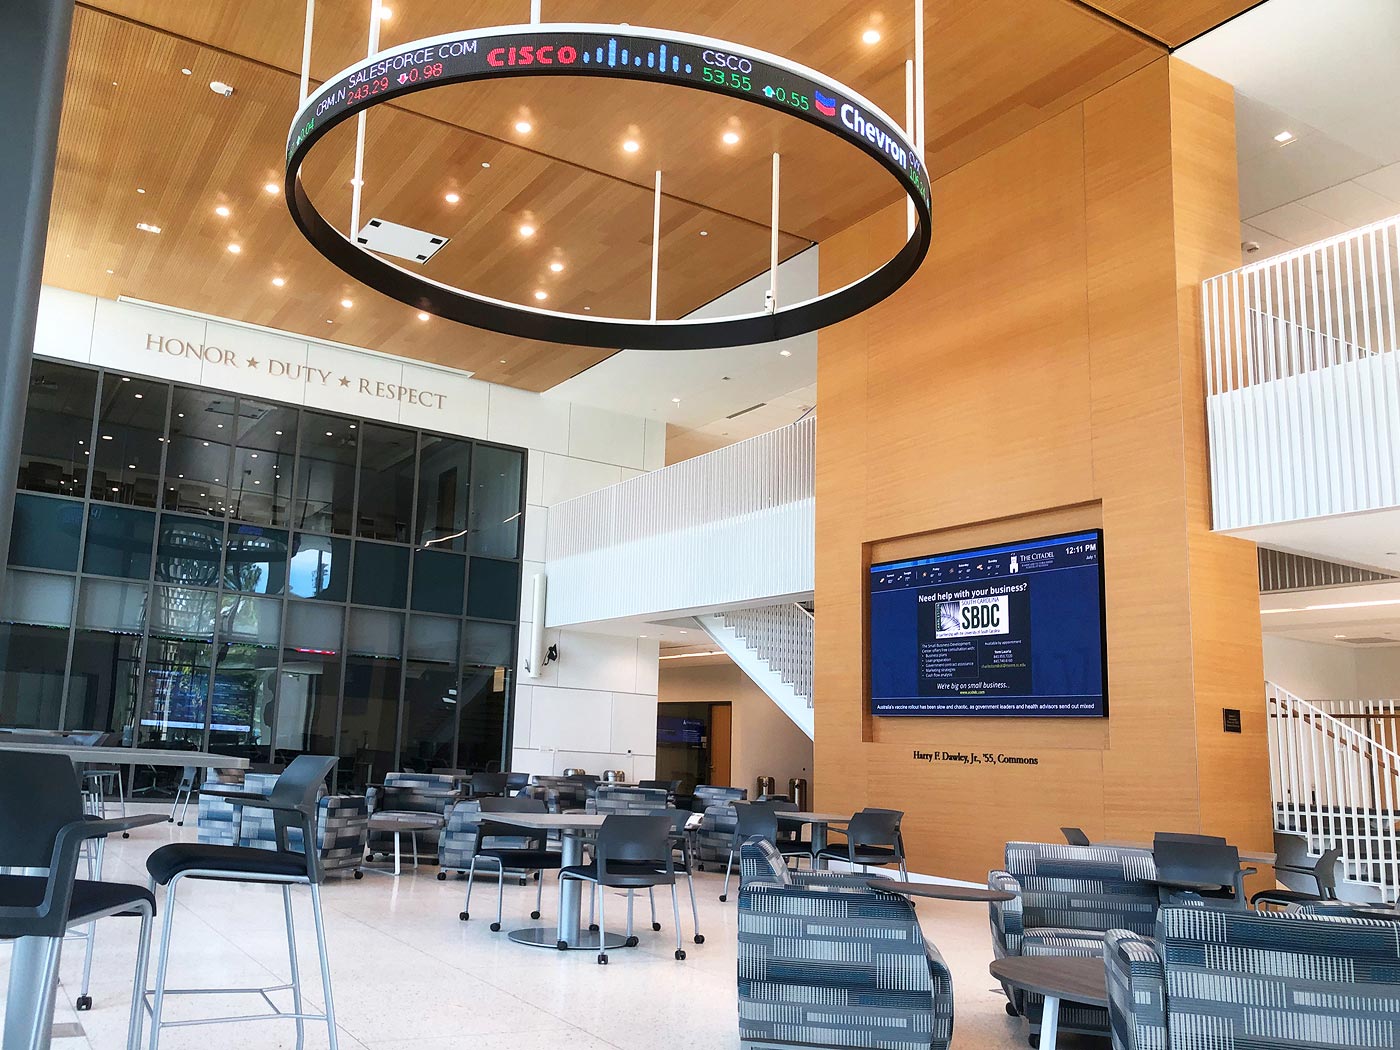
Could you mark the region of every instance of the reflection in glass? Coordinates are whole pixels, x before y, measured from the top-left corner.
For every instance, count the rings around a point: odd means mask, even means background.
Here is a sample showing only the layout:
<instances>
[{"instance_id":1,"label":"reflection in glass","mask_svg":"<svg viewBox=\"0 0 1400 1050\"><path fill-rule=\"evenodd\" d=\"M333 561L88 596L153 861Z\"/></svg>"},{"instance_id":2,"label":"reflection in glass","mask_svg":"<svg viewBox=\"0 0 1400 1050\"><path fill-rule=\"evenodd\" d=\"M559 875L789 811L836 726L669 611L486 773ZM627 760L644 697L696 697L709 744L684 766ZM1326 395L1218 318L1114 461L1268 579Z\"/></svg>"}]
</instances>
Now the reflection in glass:
<instances>
[{"instance_id":1,"label":"reflection in glass","mask_svg":"<svg viewBox=\"0 0 1400 1050\"><path fill-rule=\"evenodd\" d=\"M474 456L469 521L470 553L502 558L518 558L520 524L522 515L521 484L524 456L518 451L478 444Z\"/></svg>"},{"instance_id":2,"label":"reflection in glass","mask_svg":"<svg viewBox=\"0 0 1400 1050\"><path fill-rule=\"evenodd\" d=\"M119 634L93 630L78 630L75 634L64 729L92 729L121 734L124 746L133 742L141 643L139 635Z\"/></svg>"},{"instance_id":3,"label":"reflection in glass","mask_svg":"<svg viewBox=\"0 0 1400 1050\"><path fill-rule=\"evenodd\" d=\"M460 707L457 760L458 767L471 771L494 771L499 769L504 747L504 735L506 700L511 682L511 672L508 667L462 666L459 690Z\"/></svg>"},{"instance_id":4,"label":"reflection in glass","mask_svg":"<svg viewBox=\"0 0 1400 1050\"><path fill-rule=\"evenodd\" d=\"M514 620L517 614L520 582L519 578L520 568L519 563L473 557L471 561L467 605L467 616L500 620Z\"/></svg>"},{"instance_id":5,"label":"reflection in glass","mask_svg":"<svg viewBox=\"0 0 1400 1050\"><path fill-rule=\"evenodd\" d=\"M342 649L345 610L341 607L327 604L293 601L287 605L285 632L283 642L287 647L307 652L334 653Z\"/></svg>"},{"instance_id":6,"label":"reflection in glass","mask_svg":"<svg viewBox=\"0 0 1400 1050\"><path fill-rule=\"evenodd\" d=\"M19 463L18 488L74 496L83 496L86 483L92 424L98 376L94 371L35 358L32 362L30 384Z\"/></svg>"},{"instance_id":7,"label":"reflection in glass","mask_svg":"<svg viewBox=\"0 0 1400 1050\"><path fill-rule=\"evenodd\" d=\"M462 663L475 664L509 666L514 663L515 643L514 639L515 629L512 625L468 621L465 626L462 654Z\"/></svg>"},{"instance_id":8,"label":"reflection in glass","mask_svg":"<svg viewBox=\"0 0 1400 1050\"><path fill-rule=\"evenodd\" d=\"M12 570L6 575L4 588L0 592L0 621L67 627L71 619L73 599L74 577Z\"/></svg>"},{"instance_id":9,"label":"reflection in glass","mask_svg":"<svg viewBox=\"0 0 1400 1050\"><path fill-rule=\"evenodd\" d=\"M273 737L273 706L277 673L281 604L278 600L226 593L222 601L219 636L211 708L209 748L215 752L263 758Z\"/></svg>"},{"instance_id":10,"label":"reflection in glass","mask_svg":"<svg viewBox=\"0 0 1400 1050\"><path fill-rule=\"evenodd\" d=\"M286 762L301 753L325 755L336 754L336 726L341 678L341 658L339 652L313 653L284 649L274 728L275 761Z\"/></svg>"},{"instance_id":11,"label":"reflection in glass","mask_svg":"<svg viewBox=\"0 0 1400 1050\"><path fill-rule=\"evenodd\" d=\"M9 564L13 565L71 571L76 570L78 547L82 523L83 503L20 493L15 498L9 558Z\"/></svg>"},{"instance_id":12,"label":"reflection in glass","mask_svg":"<svg viewBox=\"0 0 1400 1050\"><path fill-rule=\"evenodd\" d=\"M224 586L229 589L261 594L280 595L285 590L288 561L286 531L257 526L233 524L229 528L226 563L224 570Z\"/></svg>"},{"instance_id":13,"label":"reflection in glass","mask_svg":"<svg viewBox=\"0 0 1400 1050\"><path fill-rule=\"evenodd\" d=\"M399 768L395 756L395 734L400 693L402 614L352 609L349 630L349 650L346 663L343 706L337 753L341 758L341 774L337 789L361 790L368 784L380 781L385 773Z\"/></svg>"},{"instance_id":14,"label":"reflection in glass","mask_svg":"<svg viewBox=\"0 0 1400 1050\"><path fill-rule=\"evenodd\" d=\"M101 579L86 579L82 582L79 603L78 627L116 631L140 635L145 625L148 589L145 583L134 584Z\"/></svg>"},{"instance_id":15,"label":"reflection in glass","mask_svg":"<svg viewBox=\"0 0 1400 1050\"><path fill-rule=\"evenodd\" d=\"M458 706L458 681L457 658L460 621L454 618L417 615L410 617L406 649L409 657L405 676L400 762L404 767L425 771L435 768L454 768Z\"/></svg>"},{"instance_id":16,"label":"reflection in glass","mask_svg":"<svg viewBox=\"0 0 1400 1050\"><path fill-rule=\"evenodd\" d=\"M182 750L198 750L203 747L208 708L208 697L211 645L207 642L153 636L150 640L142 692L141 717L137 735L137 745Z\"/></svg>"},{"instance_id":17,"label":"reflection in glass","mask_svg":"<svg viewBox=\"0 0 1400 1050\"><path fill-rule=\"evenodd\" d=\"M177 387L172 405L163 506L168 509L219 517L224 515L227 506L231 448L235 435L235 397L230 394L209 392Z\"/></svg>"},{"instance_id":18,"label":"reflection in glass","mask_svg":"<svg viewBox=\"0 0 1400 1050\"><path fill-rule=\"evenodd\" d=\"M103 379L97 440L91 454L92 468L91 498L98 500L152 508L156 506L165 429L168 388L165 384L109 373Z\"/></svg>"},{"instance_id":19,"label":"reflection in glass","mask_svg":"<svg viewBox=\"0 0 1400 1050\"><path fill-rule=\"evenodd\" d=\"M298 597L315 598L327 601L342 602L347 601L350 560L350 540L302 534L294 536L289 571L290 593Z\"/></svg>"},{"instance_id":20,"label":"reflection in glass","mask_svg":"<svg viewBox=\"0 0 1400 1050\"><path fill-rule=\"evenodd\" d=\"M68 630L64 628L9 624L0 624L0 725L15 728L57 729L59 725L63 688L63 677L68 645Z\"/></svg>"},{"instance_id":21,"label":"reflection in glass","mask_svg":"<svg viewBox=\"0 0 1400 1050\"><path fill-rule=\"evenodd\" d=\"M416 536L417 544L443 550L465 552L467 548L466 531L472 442L424 433L421 438Z\"/></svg>"},{"instance_id":22,"label":"reflection in glass","mask_svg":"<svg viewBox=\"0 0 1400 1050\"><path fill-rule=\"evenodd\" d=\"M360 604L402 608L406 604L409 558L409 548L360 541L355 544L355 565L352 590L354 603Z\"/></svg>"},{"instance_id":23,"label":"reflection in glass","mask_svg":"<svg viewBox=\"0 0 1400 1050\"><path fill-rule=\"evenodd\" d=\"M164 514L160 520L157 549L156 581L187 584L191 586L214 587L218 585L224 528L222 522L213 522L205 518L192 518Z\"/></svg>"},{"instance_id":24,"label":"reflection in glass","mask_svg":"<svg viewBox=\"0 0 1400 1050\"><path fill-rule=\"evenodd\" d=\"M366 422L361 429L360 483L356 535L365 538L405 542L409 541L413 502L416 432Z\"/></svg>"},{"instance_id":25,"label":"reflection in glass","mask_svg":"<svg viewBox=\"0 0 1400 1050\"><path fill-rule=\"evenodd\" d=\"M211 639L217 612L217 593L213 591L171 586L157 586L152 589L151 610L151 634L169 637Z\"/></svg>"},{"instance_id":26,"label":"reflection in glass","mask_svg":"<svg viewBox=\"0 0 1400 1050\"><path fill-rule=\"evenodd\" d=\"M299 413L295 408L273 405L243 397L238 406L239 433L234 456L231 517L260 524L285 525L290 521L293 472Z\"/></svg>"},{"instance_id":27,"label":"reflection in glass","mask_svg":"<svg viewBox=\"0 0 1400 1050\"><path fill-rule=\"evenodd\" d=\"M456 615L461 615L465 596L466 562L465 556L445 551L420 549L413 553L413 576L412 605L415 610Z\"/></svg>"},{"instance_id":28,"label":"reflection in glass","mask_svg":"<svg viewBox=\"0 0 1400 1050\"><path fill-rule=\"evenodd\" d=\"M325 533L349 534L351 530L357 448L357 431L349 419L309 412L304 412L299 442L300 462L294 489L293 524L296 528Z\"/></svg>"},{"instance_id":29,"label":"reflection in glass","mask_svg":"<svg viewBox=\"0 0 1400 1050\"><path fill-rule=\"evenodd\" d=\"M150 512L94 505L89 507L89 517L83 562L83 572L92 574L146 580L151 573L156 515Z\"/></svg>"}]
</instances>

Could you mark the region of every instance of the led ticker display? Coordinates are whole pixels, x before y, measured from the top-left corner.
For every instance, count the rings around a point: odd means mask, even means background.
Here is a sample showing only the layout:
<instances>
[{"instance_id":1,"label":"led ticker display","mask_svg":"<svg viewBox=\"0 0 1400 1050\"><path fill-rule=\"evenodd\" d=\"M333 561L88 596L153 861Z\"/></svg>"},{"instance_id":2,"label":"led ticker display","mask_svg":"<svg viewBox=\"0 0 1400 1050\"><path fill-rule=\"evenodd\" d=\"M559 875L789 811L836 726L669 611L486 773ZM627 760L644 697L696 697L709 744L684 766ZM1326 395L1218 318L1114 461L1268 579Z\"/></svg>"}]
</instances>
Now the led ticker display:
<instances>
[{"instance_id":1,"label":"led ticker display","mask_svg":"<svg viewBox=\"0 0 1400 1050\"><path fill-rule=\"evenodd\" d=\"M773 341L817 330L855 315L888 297L912 276L927 253L930 237L930 189L920 156L899 125L858 93L818 72L770 54L719 41L661 30L586 24L541 24L473 30L421 40L386 50L334 76L304 103L289 131L286 178L287 204L298 227L321 254L358 280L421 311L505 334L583 346L660 350L739 346ZM622 78L681 86L745 100L811 123L868 154L895 176L912 204L909 238L894 257L860 280L818 297L737 316L657 321L569 314L494 299L428 279L356 245L317 212L300 180L304 157L332 127L374 105L435 86L520 76L585 76Z\"/></svg>"}]
</instances>

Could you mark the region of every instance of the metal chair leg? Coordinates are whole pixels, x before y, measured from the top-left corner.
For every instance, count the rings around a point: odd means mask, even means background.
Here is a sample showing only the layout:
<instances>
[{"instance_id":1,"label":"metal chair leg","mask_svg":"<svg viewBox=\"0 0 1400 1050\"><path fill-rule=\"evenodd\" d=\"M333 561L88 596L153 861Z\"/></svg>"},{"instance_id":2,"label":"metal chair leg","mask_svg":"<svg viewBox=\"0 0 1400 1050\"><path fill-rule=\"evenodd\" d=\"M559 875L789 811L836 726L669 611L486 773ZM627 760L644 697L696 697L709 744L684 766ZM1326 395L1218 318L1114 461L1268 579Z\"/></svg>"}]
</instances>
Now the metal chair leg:
<instances>
[{"instance_id":1,"label":"metal chair leg","mask_svg":"<svg viewBox=\"0 0 1400 1050\"><path fill-rule=\"evenodd\" d=\"M140 1050L145 1008L145 994L148 970L150 939L153 912L150 906L143 904L140 909L141 919L128 1028L127 1050Z\"/></svg>"},{"instance_id":2,"label":"metal chair leg","mask_svg":"<svg viewBox=\"0 0 1400 1050\"><path fill-rule=\"evenodd\" d=\"M675 958L679 961L686 959L686 953L682 946L682 938L679 907L674 878L670 885L676 936L676 945Z\"/></svg>"},{"instance_id":3,"label":"metal chair leg","mask_svg":"<svg viewBox=\"0 0 1400 1050\"><path fill-rule=\"evenodd\" d=\"M56 997L62 938L23 937L17 940L11 958L10 981L4 1020L3 1047L21 1050L49 1050ZM26 998L24 993L38 986L41 991L38 999ZM40 980L34 980L35 970L40 974Z\"/></svg>"},{"instance_id":4,"label":"metal chair leg","mask_svg":"<svg viewBox=\"0 0 1400 1050\"><path fill-rule=\"evenodd\" d=\"M686 876L692 909L693 920L694 938L695 943L699 944L704 942L704 938L699 929L699 921L698 910L692 873L687 869Z\"/></svg>"},{"instance_id":5,"label":"metal chair leg","mask_svg":"<svg viewBox=\"0 0 1400 1050\"><path fill-rule=\"evenodd\" d=\"M651 916L652 930L660 932L661 926L657 920L655 899L654 898L654 887L649 887L648 890Z\"/></svg>"},{"instance_id":6,"label":"metal chair leg","mask_svg":"<svg viewBox=\"0 0 1400 1050\"><path fill-rule=\"evenodd\" d=\"M539 919L542 911L542 894L544 882L543 871L537 872L537 901L534 913L531 917L533 919Z\"/></svg>"},{"instance_id":7,"label":"metal chair leg","mask_svg":"<svg viewBox=\"0 0 1400 1050\"><path fill-rule=\"evenodd\" d=\"M734 860L734 851L731 847L727 861L724 885L723 891L719 899L722 902L727 901L728 888Z\"/></svg>"},{"instance_id":8,"label":"metal chair leg","mask_svg":"<svg viewBox=\"0 0 1400 1050\"><path fill-rule=\"evenodd\" d=\"M503 910L504 872L504 867L503 863L498 862L497 916L495 921L491 926L492 932L499 932L502 926Z\"/></svg>"},{"instance_id":9,"label":"metal chair leg","mask_svg":"<svg viewBox=\"0 0 1400 1050\"><path fill-rule=\"evenodd\" d=\"M170 956L170 949L176 888L179 879L178 875L171 879L166 889L160 954L158 958L156 979L151 1010L151 1021L152 1027L149 1050L158 1050L161 1028L161 1022Z\"/></svg>"},{"instance_id":10,"label":"metal chair leg","mask_svg":"<svg viewBox=\"0 0 1400 1050\"><path fill-rule=\"evenodd\" d=\"M908 881L908 874L905 860L901 857L899 861L899 868L902 881Z\"/></svg>"},{"instance_id":11,"label":"metal chair leg","mask_svg":"<svg viewBox=\"0 0 1400 1050\"><path fill-rule=\"evenodd\" d=\"M338 1040L336 1028L331 977L330 973L319 886L313 883L310 887L312 897L323 986L324 1009L328 1028L328 1040L329 1050L338 1050Z\"/></svg>"},{"instance_id":12,"label":"metal chair leg","mask_svg":"<svg viewBox=\"0 0 1400 1050\"><path fill-rule=\"evenodd\" d=\"M603 885L599 882L595 884L596 889L595 896L597 904L597 915L599 930L599 953L597 959L598 963L606 965L608 960L606 948L605 900Z\"/></svg>"},{"instance_id":13,"label":"metal chair leg","mask_svg":"<svg viewBox=\"0 0 1400 1050\"><path fill-rule=\"evenodd\" d=\"M300 1016L303 1012L302 998L298 959L296 947L294 919L291 896L291 885L284 884L282 890L291 976L293 1007L294 1011L298 1016L296 1020L297 1050L303 1050L305 1042L305 1029L304 1020Z\"/></svg>"},{"instance_id":14,"label":"metal chair leg","mask_svg":"<svg viewBox=\"0 0 1400 1050\"><path fill-rule=\"evenodd\" d=\"M477 860L477 858L473 857L469 868L465 902L463 910L458 917L463 921L469 921L469 915L470 899L474 883L474 877Z\"/></svg>"},{"instance_id":15,"label":"metal chair leg","mask_svg":"<svg viewBox=\"0 0 1400 1050\"><path fill-rule=\"evenodd\" d=\"M627 947L634 946L638 941L634 934L634 890L628 888L627 895L627 917L626 940Z\"/></svg>"}]
</instances>

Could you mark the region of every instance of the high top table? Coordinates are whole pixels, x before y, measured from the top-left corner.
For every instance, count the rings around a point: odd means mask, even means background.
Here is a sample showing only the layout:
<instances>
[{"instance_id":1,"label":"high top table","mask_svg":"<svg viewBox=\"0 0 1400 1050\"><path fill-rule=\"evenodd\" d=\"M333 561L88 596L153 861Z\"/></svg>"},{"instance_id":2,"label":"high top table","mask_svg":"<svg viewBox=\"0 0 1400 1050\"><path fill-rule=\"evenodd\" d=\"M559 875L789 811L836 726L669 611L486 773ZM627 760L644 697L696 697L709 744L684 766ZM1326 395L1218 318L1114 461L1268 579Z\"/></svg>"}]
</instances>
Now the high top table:
<instances>
[{"instance_id":1,"label":"high top table","mask_svg":"<svg viewBox=\"0 0 1400 1050\"><path fill-rule=\"evenodd\" d=\"M852 814L799 811L780 811L775 814L780 824L798 825L809 824L812 830L811 841L814 857L813 865L815 870L826 870L828 866L825 858L815 857L828 843L828 830L831 825L846 825L850 823Z\"/></svg>"},{"instance_id":2,"label":"high top table","mask_svg":"<svg viewBox=\"0 0 1400 1050\"><path fill-rule=\"evenodd\" d=\"M9 743L0 735L0 751L12 751L62 754L76 763L106 763L116 765L153 765L160 766L247 769L251 761L245 758L201 752L140 748L86 746L63 743L19 742Z\"/></svg>"},{"instance_id":3,"label":"high top table","mask_svg":"<svg viewBox=\"0 0 1400 1050\"><path fill-rule=\"evenodd\" d=\"M581 925L582 882L574 879L561 880L561 896L557 928L547 927L529 927L511 931L508 935L511 940L524 945L562 950L586 950L601 951L625 946L625 937L609 933L604 945L601 933L584 930ZM532 831L557 831L561 833L563 851L562 862L565 868L582 864L584 837L600 829L607 815L578 812L557 814L543 813L493 812L482 816L493 824L506 825Z\"/></svg>"}]
</instances>

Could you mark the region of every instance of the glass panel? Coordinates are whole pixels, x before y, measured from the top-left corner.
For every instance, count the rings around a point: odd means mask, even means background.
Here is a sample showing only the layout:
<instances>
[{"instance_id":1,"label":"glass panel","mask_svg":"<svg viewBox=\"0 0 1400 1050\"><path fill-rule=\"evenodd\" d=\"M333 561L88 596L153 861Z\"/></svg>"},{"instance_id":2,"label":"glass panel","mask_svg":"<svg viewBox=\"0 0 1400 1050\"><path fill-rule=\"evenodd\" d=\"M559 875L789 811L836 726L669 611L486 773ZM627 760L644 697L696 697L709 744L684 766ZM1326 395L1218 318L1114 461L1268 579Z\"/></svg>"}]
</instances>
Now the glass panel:
<instances>
[{"instance_id":1,"label":"glass panel","mask_svg":"<svg viewBox=\"0 0 1400 1050\"><path fill-rule=\"evenodd\" d=\"M325 755L336 754L336 726L341 680L341 657L338 652L319 654L285 649L276 708L274 742L276 762L286 762L300 753ZM342 791L352 777L353 768L349 768L342 774L346 782L337 789ZM325 612L341 612L320 607Z\"/></svg>"},{"instance_id":2,"label":"glass panel","mask_svg":"<svg viewBox=\"0 0 1400 1050\"><path fill-rule=\"evenodd\" d=\"M0 725L16 728L58 729L59 725L68 642L68 629L39 626L0 624Z\"/></svg>"},{"instance_id":3,"label":"glass panel","mask_svg":"<svg viewBox=\"0 0 1400 1050\"><path fill-rule=\"evenodd\" d=\"M338 602L346 602L348 595L347 581L350 567L350 541L344 539L298 534L294 537L290 566L290 593L296 596Z\"/></svg>"},{"instance_id":4,"label":"glass panel","mask_svg":"<svg viewBox=\"0 0 1400 1050\"><path fill-rule=\"evenodd\" d=\"M91 493L92 499L152 508L156 507L161 455L164 442L168 388L164 383L106 373L103 380L97 441L91 458L93 466Z\"/></svg>"},{"instance_id":5,"label":"glass panel","mask_svg":"<svg viewBox=\"0 0 1400 1050\"><path fill-rule=\"evenodd\" d=\"M235 481L230 515L238 519L262 524L285 525L290 521L293 472L299 412L295 408L273 405L245 398L239 401L239 433L232 476Z\"/></svg>"},{"instance_id":6,"label":"glass panel","mask_svg":"<svg viewBox=\"0 0 1400 1050\"><path fill-rule=\"evenodd\" d=\"M413 488L415 461L415 432L366 422L361 429L362 450L356 535L365 538L409 542L413 507Z\"/></svg>"},{"instance_id":7,"label":"glass panel","mask_svg":"<svg viewBox=\"0 0 1400 1050\"><path fill-rule=\"evenodd\" d=\"M74 571L77 566L77 557L82 521L82 503L25 494L17 494L15 499L9 559L11 565Z\"/></svg>"},{"instance_id":8,"label":"glass panel","mask_svg":"<svg viewBox=\"0 0 1400 1050\"><path fill-rule=\"evenodd\" d=\"M98 374L92 370L36 359L32 362L30 383L19 464L18 487L34 491L82 496L86 484L89 444L95 404Z\"/></svg>"},{"instance_id":9,"label":"glass panel","mask_svg":"<svg viewBox=\"0 0 1400 1050\"><path fill-rule=\"evenodd\" d=\"M475 557L471 559L467 609L467 616L503 620L514 620L517 615L520 582L519 578L520 568L518 563L497 561Z\"/></svg>"},{"instance_id":10,"label":"glass panel","mask_svg":"<svg viewBox=\"0 0 1400 1050\"><path fill-rule=\"evenodd\" d=\"M85 579L81 584L78 623L78 627L129 632L139 634L146 624L147 584L130 584L98 579Z\"/></svg>"},{"instance_id":11,"label":"glass panel","mask_svg":"<svg viewBox=\"0 0 1400 1050\"><path fill-rule=\"evenodd\" d=\"M218 609L216 592L169 586L155 586L152 593L151 634L177 638L211 639Z\"/></svg>"},{"instance_id":12,"label":"glass panel","mask_svg":"<svg viewBox=\"0 0 1400 1050\"><path fill-rule=\"evenodd\" d=\"M344 609L337 606L303 602L288 603L284 644L292 650L330 654L338 653L341 649L344 623Z\"/></svg>"},{"instance_id":13,"label":"glass panel","mask_svg":"<svg viewBox=\"0 0 1400 1050\"><path fill-rule=\"evenodd\" d=\"M456 664L457 659L460 622L452 618L415 615L410 618L406 649L410 659Z\"/></svg>"},{"instance_id":14,"label":"glass panel","mask_svg":"<svg viewBox=\"0 0 1400 1050\"><path fill-rule=\"evenodd\" d=\"M515 647L514 638L515 628L509 625L468 621L465 626L462 659L463 664L476 664L508 666L513 665Z\"/></svg>"},{"instance_id":15,"label":"glass panel","mask_svg":"<svg viewBox=\"0 0 1400 1050\"><path fill-rule=\"evenodd\" d=\"M137 735L137 745L196 751L202 747L207 716L211 645L207 642L152 637L149 644L142 699L142 714Z\"/></svg>"},{"instance_id":16,"label":"glass panel","mask_svg":"<svg viewBox=\"0 0 1400 1050\"><path fill-rule=\"evenodd\" d=\"M7 573L4 591L0 593L0 621L67 627L71 619L74 578L65 576L15 571Z\"/></svg>"},{"instance_id":17,"label":"glass panel","mask_svg":"<svg viewBox=\"0 0 1400 1050\"><path fill-rule=\"evenodd\" d=\"M99 730L121 734L124 746L133 742L141 643L139 636L80 630L75 635L64 728Z\"/></svg>"},{"instance_id":18,"label":"glass panel","mask_svg":"<svg viewBox=\"0 0 1400 1050\"><path fill-rule=\"evenodd\" d=\"M361 541L355 544L355 564L352 601L357 604L403 608L406 604L409 552L408 547L398 547Z\"/></svg>"},{"instance_id":19,"label":"glass panel","mask_svg":"<svg viewBox=\"0 0 1400 1050\"><path fill-rule=\"evenodd\" d=\"M416 610L456 615L462 613L466 578L466 557L444 551L420 549L414 552L412 606Z\"/></svg>"},{"instance_id":20,"label":"glass panel","mask_svg":"<svg viewBox=\"0 0 1400 1050\"><path fill-rule=\"evenodd\" d=\"M522 506L521 489L524 456L518 451L477 444L473 464L473 478L469 519L470 553L512 559L519 556L519 537Z\"/></svg>"},{"instance_id":21,"label":"glass panel","mask_svg":"<svg viewBox=\"0 0 1400 1050\"><path fill-rule=\"evenodd\" d=\"M344 695L338 752L342 759L339 789L360 790L366 785L380 780L386 772L399 768L394 752L401 669L398 655L403 615L352 609L349 629L350 651L346 662Z\"/></svg>"},{"instance_id":22,"label":"glass panel","mask_svg":"<svg viewBox=\"0 0 1400 1050\"><path fill-rule=\"evenodd\" d=\"M354 424L345 418L306 412L303 416L299 442L300 462L294 489L293 524L298 529L347 534L351 531L357 440Z\"/></svg>"},{"instance_id":23,"label":"glass panel","mask_svg":"<svg viewBox=\"0 0 1400 1050\"><path fill-rule=\"evenodd\" d=\"M458 672L456 658L458 621L427 617L414 617L410 624L409 652L412 658L407 665L404 690L401 765L420 771L429 771L435 768L454 768L458 712Z\"/></svg>"},{"instance_id":24,"label":"glass panel","mask_svg":"<svg viewBox=\"0 0 1400 1050\"><path fill-rule=\"evenodd\" d=\"M288 565L287 535L285 531L257 526L233 524L229 526L228 548L224 574L225 588L260 594L280 595L285 591Z\"/></svg>"},{"instance_id":25,"label":"glass panel","mask_svg":"<svg viewBox=\"0 0 1400 1050\"><path fill-rule=\"evenodd\" d=\"M472 445L469 441L426 434L421 436L416 540L418 544L444 550L466 552L467 509Z\"/></svg>"},{"instance_id":26,"label":"glass panel","mask_svg":"<svg viewBox=\"0 0 1400 1050\"><path fill-rule=\"evenodd\" d=\"M244 595L225 595L221 605L220 632L211 709L210 749L219 753L240 755L251 758L264 756L273 734L272 721L277 669L281 611L281 601Z\"/></svg>"},{"instance_id":27,"label":"glass panel","mask_svg":"<svg viewBox=\"0 0 1400 1050\"><path fill-rule=\"evenodd\" d=\"M459 691L460 722L458 738L458 767L469 771L498 770L502 759L506 701L509 691L511 676L507 667L463 666Z\"/></svg>"},{"instance_id":28,"label":"glass panel","mask_svg":"<svg viewBox=\"0 0 1400 1050\"><path fill-rule=\"evenodd\" d=\"M203 518L189 518L164 514L160 521L158 538L156 580L202 587L217 587L223 544L224 524Z\"/></svg>"},{"instance_id":29,"label":"glass panel","mask_svg":"<svg viewBox=\"0 0 1400 1050\"><path fill-rule=\"evenodd\" d=\"M169 448L165 477L165 497L163 505L168 509L221 517L227 506L231 448L235 435L235 399L233 395L176 387L171 413Z\"/></svg>"},{"instance_id":30,"label":"glass panel","mask_svg":"<svg viewBox=\"0 0 1400 1050\"><path fill-rule=\"evenodd\" d=\"M93 574L146 580L151 574L156 516L152 513L113 507L91 506L90 511L82 571Z\"/></svg>"}]
</instances>

